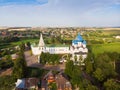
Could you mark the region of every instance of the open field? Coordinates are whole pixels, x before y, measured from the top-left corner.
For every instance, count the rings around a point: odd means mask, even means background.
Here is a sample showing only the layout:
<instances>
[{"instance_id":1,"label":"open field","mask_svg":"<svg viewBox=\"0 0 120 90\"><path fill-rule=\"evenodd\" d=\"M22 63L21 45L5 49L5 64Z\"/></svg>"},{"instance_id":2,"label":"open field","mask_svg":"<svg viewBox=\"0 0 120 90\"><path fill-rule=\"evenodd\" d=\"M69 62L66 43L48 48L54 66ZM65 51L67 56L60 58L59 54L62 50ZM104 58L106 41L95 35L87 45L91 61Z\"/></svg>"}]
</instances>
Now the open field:
<instances>
[{"instance_id":1,"label":"open field","mask_svg":"<svg viewBox=\"0 0 120 90\"><path fill-rule=\"evenodd\" d=\"M0 49L13 47L19 45L23 42L25 43L28 42L32 43L37 42L40 40L38 39L24 39L26 40L21 40L17 42L5 43L0 44Z\"/></svg>"},{"instance_id":2,"label":"open field","mask_svg":"<svg viewBox=\"0 0 120 90\"><path fill-rule=\"evenodd\" d=\"M96 28L92 27L94 28L88 28L85 30L105 30L103 31L109 30L107 31L112 30L120 30L119 26L118 28L116 28L112 27L114 28L110 27L112 28L108 27L104 28Z\"/></svg>"},{"instance_id":3,"label":"open field","mask_svg":"<svg viewBox=\"0 0 120 90\"><path fill-rule=\"evenodd\" d=\"M118 30L104 30L106 31L102 31L101 34L106 35L120 35L120 31Z\"/></svg>"},{"instance_id":4,"label":"open field","mask_svg":"<svg viewBox=\"0 0 120 90\"><path fill-rule=\"evenodd\" d=\"M93 54L94 52L95 56L101 53L106 52L116 52L120 53L120 42L115 42L117 43L113 43L101 44L93 44L89 46L91 47Z\"/></svg>"},{"instance_id":5,"label":"open field","mask_svg":"<svg viewBox=\"0 0 120 90\"><path fill-rule=\"evenodd\" d=\"M33 42L38 42L40 40L38 39L24 39L26 40L22 40L17 42L10 43L13 45L18 45L22 42L27 43L25 42L35 43Z\"/></svg>"}]
</instances>

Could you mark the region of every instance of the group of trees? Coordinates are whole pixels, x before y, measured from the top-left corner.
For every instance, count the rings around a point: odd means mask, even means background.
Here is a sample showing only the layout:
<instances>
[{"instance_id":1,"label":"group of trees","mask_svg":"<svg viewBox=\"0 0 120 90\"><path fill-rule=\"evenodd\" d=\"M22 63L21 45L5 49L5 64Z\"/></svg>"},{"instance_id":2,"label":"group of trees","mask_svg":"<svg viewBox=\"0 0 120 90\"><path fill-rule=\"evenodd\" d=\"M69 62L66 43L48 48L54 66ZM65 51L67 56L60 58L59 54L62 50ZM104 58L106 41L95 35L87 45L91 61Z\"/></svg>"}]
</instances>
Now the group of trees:
<instances>
[{"instance_id":1,"label":"group of trees","mask_svg":"<svg viewBox=\"0 0 120 90\"><path fill-rule=\"evenodd\" d=\"M101 38L100 40L87 40L88 44L104 44L104 42Z\"/></svg>"},{"instance_id":2,"label":"group of trees","mask_svg":"<svg viewBox=\"0 0 120 90\"><path fill-rule=\"evenodd\" d=\"M1 77L0 78L0 90L13 90L13 89L15 86L15 78L14 80L12 76L3 76Z\"/></svg>"},{"instance_id":3,"label":"group of trees","mask_svg":"<svg viewBox=\"0 0 120 90\"><path fill-rule=\"evenodd\" d=\"M9 50L5 49L2 53L2 60L0 60L0 69L4 69L8 68L13 67L13 77L17 78L21 78L25 77L26 73L27 70L25 69L27 69L26 66L27 66L26 63L24 53L25 49L26 51L25 43L22 43L18 46L21 48L17 51L19 52L16 52L16 53L18 57L17 59L13 61L11 55L12 54ZM30 43L29 42L27 43L26 44L30 50Z\"/></svg>"},{"instance_id":4,"label":"group of trees","mask_svg":"<svg viewBox=\"0 0 120 90\"><path fill-rule=\"evenodd\" d=\"M5 55L9 55L16 53L19 51L19 48L25 49L24 50L30 50L31 49L31 45L30 42L26 42L26 43L24 43L22 42L23 43L18 46L17 48L16 47L4 48L4 49L0 50L0 57L4 57ZM4 45L3 46L4 46ZM22 45L22 46L21 46Z\"/></svg>"},{"instance_id":5,"label":"group of trees","mask_svg":"<svg viewBox=\"0 0 120 90\"><path fill-rule=\"evenodd\" d=\"M90 54L89 53L85 63L86 64L85 67L85 72L93 78L96 84L102 88L104 88L106 90L113 90L113 86L114 88L114 90L119 90L120 88L120 83L116 82L117 77L120 75L119 70L117 70L118 68L117 69L118 65L117 66L116 62L120 62L120 54L116 53L117 52L110 53L104 52L106 53L100 54L96 57L93 56L95 55ZM114 83L111 83L112 82Z\"/></svg>"},{"instance_id":6,"label":"group of trees","mask_svg":"<svg viewBox=\"0 0 120 90\"><path fill-rule=\"evenodd\" d=\"M46 63L51 64L58 64L61 57L60 55L56 54L44 53L42 52L40 56L40 63L44 64L48 64Z\"/></svg>"},{"instance_id":7,"label":"group of trees","mask_svg":"<svg viewBox=\"0 0 120 90\"><path fill-rule=\"evenodd\" d=\"M6 55L4 59L5 60L0 60L0 69L6 69L12 67L13 67L14 64L10 55Z\"/></svg>"},{"instance_id":8,"label":"group of trees","mask_svg":"<svg viewBox=\"0 0 120 90\"><path fill-rule=\"evenodd\" d=\"M15 42L20 40L20 38L11 36L6 36L8 37L4 37L0 38L0 43L6 43Z\"/></svg>"},{"instance_id":9,"label":"group of trees","mask_svg":"<svg viewBox=\"0 0 120 90\"><path fill-rule=\"evenodd\" d=\"M67 44L71 44L72 40L67 40L63 39L59 36L54 37L56 36L51 36L51 38L45 38L45 43L48 44L63 44L63 43Z\"/></svg>"},{"instance_id":10,"label":"group of trees","mask_svg":"<svg viewBox=\"0 0 120 90\"><path fill-rule=\"evenodd\" d=\"M77 65L74 65L74 62L70 60L68 60L67 64L66 62L65 74L69 76L67 77L69 77L73 87L73 89L77 88L81 90L98 90L98 88L96 86L92 85L92 83L84 77L83 72L81 69L81 67Z\"/></svg>"},{"instance_id":11,"label":"group of trees","mask_svg":"<svg viewBox=\"0 0 120 90\"><path fill-rule=\"evenodd\" d=\"M67 61L66 65L65 72L68 76L69 77L72 84L75 88L78 88L82 90L96 90L100 89L107 90L120 90L120 85L119 81L117 77L119 77L120 75L119 65L115 63L117 63L120 62L120 54L115 52L111 53L110 53L104 52L106 53L100 54L96 57L94 57L94 55L90 53L89 53L87 58L85 60L85 66L83 70L83 66L81 70L81 66L76 66L73 61L69 60Z\"/></svg>"},{"instance_id":12,"label":"group of trees","mask_svg":"<svg viewBox=\"0 0 120 90\"><path fill-rule=\"evenodd\" d=\"M25 43L21 43L23 44L20 44L20 50L14 48L12 49L5 49L0 51L0 59L1 57L0 64L0 69L4 69L8 68L13 67L14 63L12 59L11 55L15 53L18 54L19 58L18 59L20 59L22 57L23 60L24 56L23 54L25 49L26 51ZM27 50L30 49L30 43L28 42L26 43L27 47ZM19 60L17 60L17 61L18 61Z\"/></svg>"},{"instance_id":13,"label":"group of trees","mask_svg":"<svg viewBox=\"0 0 120 90\"><path fill-rule=\"evenodd\" d=\"M16 53L18 50L14 48L10 48L8 49L0 50L0 57L2 57L10 55Z\"/></svg>"},{"instance_id":14,"label":"group of trees","mask_svg":"<svg viewBox=\"0 0 120 90\"><path fill-rule=\"evenodd\" d=\"M15 86L16 79L21 78L25 78L27 74L27 67L26 62L24 56L24 47L23 46L25 45L20 45L20 49L18 53L17 53L19 57L15 60L13 61L10 55L5 56L5 59L4 60L0 60L0 68L3 69L4 69L12 67L13 71L12 70L12 75L6 76L4 76L0 77L0 90L12 90Z\"/></svg>"},{"instance_id":15,"label":"group of trees","mask_svg":"<svg viewBox=\"0 0 120 90\"><path fill-rule=\"evenodd\" d=\"M55 82L50 83L48 84L49 90L57 90L57 86Z\"/></svg>"},{"instance_id":16,"label":"group of trees","mask_svg":"<svg viewBox=\"0 0 120 90\"><path fill-rule=\"evenodd\" d=\"M16 79L21 78L25 78L27 73L26 74L27 70L27 65L25 59L24 53L25 47L24 49L24 45L23 42L20 46L20 51L18 52L18 56L20 56L16 59L18 60L15 60L13 70L12 76Z\"/></svg>"}]
</instances>

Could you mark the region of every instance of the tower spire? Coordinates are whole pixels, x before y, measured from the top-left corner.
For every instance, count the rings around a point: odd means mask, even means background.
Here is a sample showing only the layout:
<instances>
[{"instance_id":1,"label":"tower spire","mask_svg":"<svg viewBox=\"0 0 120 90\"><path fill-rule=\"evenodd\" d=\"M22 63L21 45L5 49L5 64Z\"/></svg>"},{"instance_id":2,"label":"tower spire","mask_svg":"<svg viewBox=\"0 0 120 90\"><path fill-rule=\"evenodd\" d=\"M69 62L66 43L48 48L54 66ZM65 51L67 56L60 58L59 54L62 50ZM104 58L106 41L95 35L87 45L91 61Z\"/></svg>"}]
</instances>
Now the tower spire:
<instances>
[{"instance_id":1,"label":"tower spire","mask_svg":"<svg viewBox=\"0 0 120 90\"><path fill-rule=\"evenodd\" d=\"M39 47L44 47L45 45L42 34L41 33L39 43Z\"/></svg>"}]
</instances>

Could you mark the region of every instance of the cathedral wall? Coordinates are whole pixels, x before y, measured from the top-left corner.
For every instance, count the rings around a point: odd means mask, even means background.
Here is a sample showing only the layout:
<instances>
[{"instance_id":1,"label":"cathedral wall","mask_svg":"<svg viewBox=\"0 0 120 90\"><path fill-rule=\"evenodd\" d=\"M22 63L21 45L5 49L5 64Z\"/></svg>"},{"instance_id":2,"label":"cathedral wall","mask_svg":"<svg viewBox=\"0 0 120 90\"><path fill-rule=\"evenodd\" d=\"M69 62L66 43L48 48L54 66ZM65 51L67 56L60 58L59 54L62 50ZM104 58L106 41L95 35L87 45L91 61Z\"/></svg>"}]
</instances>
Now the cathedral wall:
<instances>
[{"instance_id":1,"label":"cathedral wall","mask_svg":"<svg viewBox=\"0 0 120 90\"><path fill-rule=\"evenodd\" d=\"M40 55L41 54L41 50L39 50L39 47L31 47L32 53L35 55Z\"/></svg>"},{"instance_id":2,"label":"cathedral wall","mask_svg":"<svg viewBox=\"0 0 120 90\"><path fill-rule=\"evenodd\" d=\"M69 47L46 47L46 52L48 52L52 54L59 54L70 53Z\"/></svg>"},{"instance_id":3,"label":"cathedral wall","mask_svg":"<svg viewBox=\"0 0 120 90\"><path fill-rule=\"evenodd\" d=\"M51 54L61 54L70 53L70 51L69 47L45 47L45 50L44 48L43 52L47 52ZM33 54L36 55L40 55L42 50L38 47L31 47L32 51Z\"/></svg>"}]
</instances>

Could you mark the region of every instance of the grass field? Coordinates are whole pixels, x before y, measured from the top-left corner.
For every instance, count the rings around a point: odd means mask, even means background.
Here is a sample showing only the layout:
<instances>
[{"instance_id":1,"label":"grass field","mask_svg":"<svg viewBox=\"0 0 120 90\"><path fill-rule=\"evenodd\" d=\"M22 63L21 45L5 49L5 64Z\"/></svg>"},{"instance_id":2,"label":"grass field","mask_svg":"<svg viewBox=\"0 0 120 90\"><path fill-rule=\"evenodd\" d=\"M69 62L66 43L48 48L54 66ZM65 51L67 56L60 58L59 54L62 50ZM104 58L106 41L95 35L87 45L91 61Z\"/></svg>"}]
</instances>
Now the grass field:
<instances>
[{"instance_id":1,"label":"grass field","mask_svg":"<svg viewBox=\"0 0 120 90\"><path fill-rule=\"evenodd\" d=\"M25 39L21 40L17 42L5 43L0 44L0 49L13 47L19 45L23 42L25 43L26 42L35 43L33 42L38 42L40 40L38 39Z\"/></svg>"},{"instance_id":2,"label":"grass field","mask_svg":"<svg viewBox=\"0 0 120 90\"><path fill-rule=\"evenodd\" d=\"M101 34L106 35L114 35L112 34L116 35L120 35L120 31L118 30L105 30L104 32L103 30Z\"/></svg>"},{"instance_id":3,"label":"grass field","mask_svg":"<svg viewBox=\"0 0 120 90\"><path fill-rule=\"evenodd\" d=\"M95 56L101 53L106 52L116 52L120 53L120 42L115 42L117 43L113 43L101 44L94 44L90 45L91 48L93 53L94 53Z\"/></svg>"},{"instance_id":4,"label":"grass field","mask_svg":"<svg viewBox=\"0 0 120 90\"><path fill-rule=\"evenodd\" d=\"M26 39L24 40L19 40L21 41L10 43L13 45L18 45L22 43L20 42L24 42L24 43L28 42L32 43L37 42L40 40L38 39Z\"/></svg>"}]
</instances>

